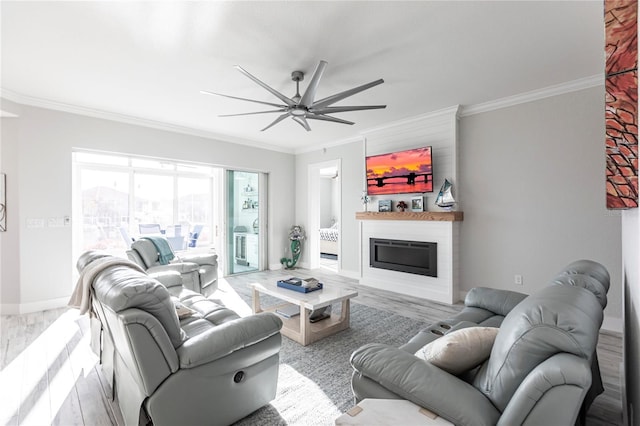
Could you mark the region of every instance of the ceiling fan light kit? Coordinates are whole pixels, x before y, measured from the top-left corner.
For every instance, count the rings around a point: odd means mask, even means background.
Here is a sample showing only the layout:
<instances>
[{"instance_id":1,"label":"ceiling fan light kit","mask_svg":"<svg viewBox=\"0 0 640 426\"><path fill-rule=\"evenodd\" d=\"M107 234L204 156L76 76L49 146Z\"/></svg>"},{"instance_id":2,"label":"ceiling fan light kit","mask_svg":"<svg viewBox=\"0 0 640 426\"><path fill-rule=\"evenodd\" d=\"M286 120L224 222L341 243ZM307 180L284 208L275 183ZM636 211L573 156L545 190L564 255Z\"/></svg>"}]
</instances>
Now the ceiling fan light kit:
<instances>
[{"instance_id":1,"label":"ceiling fan light kit","mask_svg":"<svg viewBox=\"0 0 640 426\"><path fill-rule=\"evenodd\" d=\"M286 118L290 117L308 131L312 130L307 121L309 119L326 121L344 124L353 125L354 122L327 115L342 112L387 108L385 105L351 106L330 106L335 103L353 95L383 83L383 78L333 95L320 100L315 101L316 92L325 69L327 65L326 61L321 60L317 66L306 90L301 97L299 90L299 83L304 80L304 71L293 71L290 76L296 84L296 93L293 97L289 98L260 80L238 65L235 66L241 73L271 93L284 103L280 104L233 96L204 90L200 93L226 97L228 98L247 101L275 107L275 110L219 115L223 117L239 116L274 113L282 113L261 131L265 131Z\"/></svg>"}]
</instances>

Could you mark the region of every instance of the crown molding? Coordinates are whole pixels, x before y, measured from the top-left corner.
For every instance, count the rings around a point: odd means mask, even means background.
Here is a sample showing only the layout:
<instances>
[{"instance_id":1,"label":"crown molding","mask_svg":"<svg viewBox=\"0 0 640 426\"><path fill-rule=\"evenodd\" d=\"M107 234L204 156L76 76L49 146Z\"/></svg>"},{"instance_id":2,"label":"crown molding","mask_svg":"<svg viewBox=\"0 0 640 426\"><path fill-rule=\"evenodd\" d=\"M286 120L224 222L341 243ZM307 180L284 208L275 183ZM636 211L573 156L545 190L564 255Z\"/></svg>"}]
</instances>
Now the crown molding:
<instances>
[{"instance_id":1,"label":"crown molding","mask_svg":"<svg viewBox=\"0 0 640 426\"><path fill-rule=\"evenodd\" d=\"M604 74L601 74L592 76L528 92L483 103L462 107L459 117L464 117L500 109L564 94L600 86L604 86Z\"/></svg>"},{"instance_id":2,"label":"crown molding","mask_svg":"<svg viewBox=\"0 0 640 426\"><path fill-rule=\"evenodd\" d=\"M420 125L425 121L429 121L433 122L436 120L449 121L452 117L459 118L460 105L456 105L454 106L410 117L387 123L383 125L360 132L365 136L381 132L385 132L394 129L412 127L415 125Z\"/></svg>"},{"instance_id":3,"label":"crown molding","mask_svg":"<svg viewBox=\"0 0 640 426\"><path fill-rule=\"evenodd\" d=\"M166 131L183 134L253 147L290 154L294 153L293 149L286 148L279 146L267 144L263 142L255 140L234 137L229 135L220 134L200 129L183 126L166 122L161 122L139 117L116 113L106 111L77 105L68 104L42 98L37 98L28 96L2 88L0 88L0 97L21 104L96 118L108 120Z\"/></svg>"},{"instance_id":4,"label":"crown molding","mask_svg":"<svg viewBox=\"0 0 640 426\"><path fill-rule=\"evenodd\" d=\"M404 128L413 126L426 120L448 120L453 116L460 118L513 106L594 87L604 86L604 74L592 76L512 96L474 105L464 106L456 105L451 107L406 118L360 132L360 135L324 144L318 144L323 148L328 148L365 140L367 135L396 128ZM180 125L100 110L77 105L73 105L51 100L23 95L0 87L0 97L17 103L119 122L210 139L295 155L319 150L318 145L302 148L293 149L269 144L255 140L236 137L195 128L185 127ZM0 117L19 117L14 114L4 111L0 111Z\"/></svg>"},{"instance_id":5,"label":"crown molding","mask_svg":"<svg viewBox=\"0 0 640 426\"><path fill-rule=\"evenodd\" d=\"M19 117L18 115L8 112L9 111L0 110L0 118L15 118Z\"/></svg>"},{"instance_id":6,"label":"crown molding","mask_svg":"<svg viewBox=\"0 0 640 426\"><path fill-rule=\"evenodd\" d=\"M374 140L396 140L418 135L422 138L428 135L435 135L448 132L453 128L456 128L459 116L460 105L455 106L395 121L375 128L363 133L368 142Z\"/></svg>"}]
</instances>

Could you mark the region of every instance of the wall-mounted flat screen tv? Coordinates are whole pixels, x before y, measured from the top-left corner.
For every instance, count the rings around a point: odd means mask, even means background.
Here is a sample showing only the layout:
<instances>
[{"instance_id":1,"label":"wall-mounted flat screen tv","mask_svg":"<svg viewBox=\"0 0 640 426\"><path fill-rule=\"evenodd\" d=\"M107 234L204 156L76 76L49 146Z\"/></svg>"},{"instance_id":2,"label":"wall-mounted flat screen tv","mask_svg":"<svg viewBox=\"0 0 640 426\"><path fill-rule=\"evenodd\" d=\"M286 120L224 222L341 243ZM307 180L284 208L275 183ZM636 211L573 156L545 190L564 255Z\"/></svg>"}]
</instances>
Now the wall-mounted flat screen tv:
<instances>
[{"instance_id":1,"label":"wall-mounted flat screen tv","mask_svg":"<svg viewBox=\"0 0 640 426\"><path fill-rule=\"evenodd\" d=\"M372 195L433 192L432 148L430 146L379 155L366 156L367 194Z\"/></svg>"}]
</instances>

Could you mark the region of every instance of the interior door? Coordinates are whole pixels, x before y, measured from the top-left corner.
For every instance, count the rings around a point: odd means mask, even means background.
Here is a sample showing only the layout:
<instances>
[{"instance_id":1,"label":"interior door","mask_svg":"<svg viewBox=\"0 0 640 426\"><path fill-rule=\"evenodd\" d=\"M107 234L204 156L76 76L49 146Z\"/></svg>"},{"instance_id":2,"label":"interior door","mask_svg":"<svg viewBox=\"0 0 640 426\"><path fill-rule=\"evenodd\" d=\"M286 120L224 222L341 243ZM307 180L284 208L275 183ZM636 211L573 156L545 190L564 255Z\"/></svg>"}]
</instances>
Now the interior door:
<instances>
[{"instance_id":1,"label":"interior door","mask_svg":"<svg viewBox=\"0 0 640 426\"><path fill-rule=\"evenodd\" d=\"M227 261L227 270L229 275L262 270L261 261L261 237L260 216L261 207L260 186L261 180L260 173L231 170L227 170L227 227L226 231Z\"/></svg>"}]
</instances>

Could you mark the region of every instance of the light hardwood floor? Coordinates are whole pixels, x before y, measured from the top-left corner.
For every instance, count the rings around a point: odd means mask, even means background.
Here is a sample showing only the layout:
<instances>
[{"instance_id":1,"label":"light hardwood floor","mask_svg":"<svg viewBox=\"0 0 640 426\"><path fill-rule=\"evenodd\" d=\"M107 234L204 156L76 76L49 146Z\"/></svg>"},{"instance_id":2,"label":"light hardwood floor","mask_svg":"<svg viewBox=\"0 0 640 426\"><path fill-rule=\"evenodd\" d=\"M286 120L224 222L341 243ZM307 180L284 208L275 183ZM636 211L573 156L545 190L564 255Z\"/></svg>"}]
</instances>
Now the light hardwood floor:
<instances>
[{"instance_id":1,"label":"light hardwood floor","mask_svg":"<svg viewBox=\"0 0 640 426\"><path fill-rule=\"evenodd\" d=\"M76 310L65 308L21 315L5 315L0 317L0 420L3 425L123 425L118 408L107 398L108 392L95 356L89 349L88 320L86 316L79 317ZM318 277L327 285L335 285L358 289L359 295L353 303L359 303L424 321L426 325L457 312L463 305L448 305L431 302L380 290L358 286L357 281L337 275L329 270L322 268L314 271L296 270L294 275ZM601 332L597 350L606 391L594 401L587 418L587 425L622 425L622 416L620 377L620 367L622 360L622 339L618 333ZM266 271L221 279L220 287L225 290L226 296L233 296L229 284L242 285L261 280L271 281L291 275L291 271ZM248 306L235 296L236 308L247 314Z\"/></svg>"}]
</instances>

